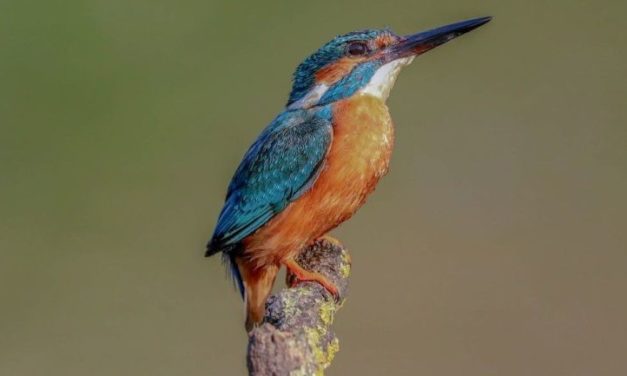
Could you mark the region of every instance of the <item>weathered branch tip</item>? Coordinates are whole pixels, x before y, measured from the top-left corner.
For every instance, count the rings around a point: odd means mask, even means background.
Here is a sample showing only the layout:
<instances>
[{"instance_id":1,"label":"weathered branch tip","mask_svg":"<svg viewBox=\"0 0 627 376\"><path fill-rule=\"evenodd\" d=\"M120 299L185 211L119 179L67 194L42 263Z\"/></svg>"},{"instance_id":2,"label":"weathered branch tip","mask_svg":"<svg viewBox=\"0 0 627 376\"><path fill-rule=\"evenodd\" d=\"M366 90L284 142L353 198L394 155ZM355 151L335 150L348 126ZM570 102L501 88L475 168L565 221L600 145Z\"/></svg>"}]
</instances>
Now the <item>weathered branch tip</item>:
<instances>
[{"instance_id":1,"label":"weathered branch tip","mask_svg":"<svg viewBox=\"0 0 627 376\"><path fill-rule=\"evenodd\" d=\"M302 282L292 288L287 288L270 297L266 306L266 312L263 324L250 332L247 359L248 370L251 376L274 376L321 375L330 364L339 348L339 341L330 328L336 312L341 308L346 296L350 271L350 258L348 252L339 244L325 240L321 240L302 251L296 261L306 269L320 273L329 278L339 289L339 301L335 300L328 291L315 282ZM293 278L288 271L287 280Z\"/></svg>"}]
</instances>

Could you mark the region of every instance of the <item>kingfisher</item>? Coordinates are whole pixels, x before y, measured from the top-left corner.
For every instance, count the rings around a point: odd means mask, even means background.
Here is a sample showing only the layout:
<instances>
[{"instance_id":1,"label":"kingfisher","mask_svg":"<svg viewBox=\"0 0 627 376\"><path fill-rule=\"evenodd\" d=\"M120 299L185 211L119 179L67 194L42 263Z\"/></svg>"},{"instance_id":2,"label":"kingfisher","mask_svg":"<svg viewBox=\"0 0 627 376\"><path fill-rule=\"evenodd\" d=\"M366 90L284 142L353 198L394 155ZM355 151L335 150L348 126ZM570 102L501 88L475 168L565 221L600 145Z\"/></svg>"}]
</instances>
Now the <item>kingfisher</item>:
<instances>
[{"instance_id":1,"label":"kingfisher","mask_svg":"<svg viewBox=\"0 0 627 376\"><path fill-rule=\"evenodd\" d=\"M222 252L223 258L245 302L246 310L246 329L250 331L263 320L266 302L280 267L284 266L296 277L295 281L314 281L319 283L335 298L338 293L336 286L324 276L304 269L294 261L300 250L318 239L325 238L335 241L326 234L352 216L364 203L382 176L387 173L394 141L394 128L386 101L401 69L410 64L415 57L489 22L492 17L480 17L401 37L388 29L368 29L337 36L304 60L297 68L293 76L293 86L285 108L261 133L245 154L228 187L225 201L212 237L207 246L206 257Z\"/></svg>"}]
</instances>

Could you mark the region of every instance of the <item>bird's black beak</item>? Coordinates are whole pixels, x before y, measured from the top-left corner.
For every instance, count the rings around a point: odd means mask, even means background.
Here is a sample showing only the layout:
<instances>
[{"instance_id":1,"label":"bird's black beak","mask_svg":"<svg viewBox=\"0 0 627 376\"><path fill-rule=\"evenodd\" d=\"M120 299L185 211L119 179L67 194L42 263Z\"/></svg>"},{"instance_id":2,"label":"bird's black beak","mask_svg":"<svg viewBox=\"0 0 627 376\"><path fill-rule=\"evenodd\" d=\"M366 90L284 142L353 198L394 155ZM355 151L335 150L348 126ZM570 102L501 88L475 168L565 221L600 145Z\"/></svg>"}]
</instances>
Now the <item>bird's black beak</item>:
<instances>
[{"instance_id":1,"label":"bird's black beak","mask_svg":"<svg viewBox=\"0 0 627 376\"><path fill-rule=\"evenodd\" d=\"M386 56L386 60L390 61L405 57L416 56L428 51L453 39L472 30L481 26L490 21L492 17L481 17L455 23L402 37L399 42L389 47Z\"/></svg>"}]
</instances>

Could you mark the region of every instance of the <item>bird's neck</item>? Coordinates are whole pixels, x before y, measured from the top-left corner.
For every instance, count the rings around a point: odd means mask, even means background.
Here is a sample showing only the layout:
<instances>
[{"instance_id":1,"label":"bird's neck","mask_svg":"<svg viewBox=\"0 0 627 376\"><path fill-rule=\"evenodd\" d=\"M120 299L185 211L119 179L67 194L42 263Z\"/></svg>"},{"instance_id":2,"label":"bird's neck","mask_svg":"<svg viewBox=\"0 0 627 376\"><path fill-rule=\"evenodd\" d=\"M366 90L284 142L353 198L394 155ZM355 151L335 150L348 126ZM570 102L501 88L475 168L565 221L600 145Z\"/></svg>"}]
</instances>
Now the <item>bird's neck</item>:
<instances>
[{"instance_id":1,"label":"bird's neck","mask_svg":"<svg viewBox=\"0 0 627 376\"><path fill-rule=\"evenodd\" d=\"M355 68L346 76L331 84L324 82L317 83L298 100L290 104L287 108L288 110L299 109L305 109L317 106L326 105L356 96L365 95L369 95L379 99L384 102L386 101L402 68L411 63L413 57L394 60L382 65L364 64Z\"/></svg>"}]
</instances>

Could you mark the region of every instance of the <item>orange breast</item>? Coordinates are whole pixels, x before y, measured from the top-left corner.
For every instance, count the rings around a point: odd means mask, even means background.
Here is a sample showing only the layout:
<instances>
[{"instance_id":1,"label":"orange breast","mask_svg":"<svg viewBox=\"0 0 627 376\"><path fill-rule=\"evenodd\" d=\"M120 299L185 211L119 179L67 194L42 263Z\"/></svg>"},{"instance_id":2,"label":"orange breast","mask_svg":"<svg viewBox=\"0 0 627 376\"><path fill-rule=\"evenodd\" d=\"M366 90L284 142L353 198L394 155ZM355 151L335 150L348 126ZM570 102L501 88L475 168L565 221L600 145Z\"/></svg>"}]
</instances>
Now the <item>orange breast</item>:
<instances>
[{"instance_id":1,"label":"orange breast","mask_svg":"<svg viewBox=\"0 0 627 376\"><path fill-rule=\"evenodd\" d=\"M393 126L386 104L379 99L371 96L363 95L336 102L333 109L333 139L323 170L312 188L278 215L244 241L245 256L261 264L277 263L284 259L292 257L304 246L323 235L352 216L365 201L368 194L372 192L379 179L387 172L394 139Z\"/></svg>"}]
</instances>

